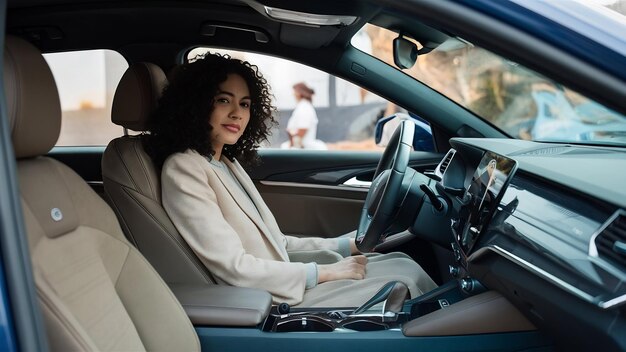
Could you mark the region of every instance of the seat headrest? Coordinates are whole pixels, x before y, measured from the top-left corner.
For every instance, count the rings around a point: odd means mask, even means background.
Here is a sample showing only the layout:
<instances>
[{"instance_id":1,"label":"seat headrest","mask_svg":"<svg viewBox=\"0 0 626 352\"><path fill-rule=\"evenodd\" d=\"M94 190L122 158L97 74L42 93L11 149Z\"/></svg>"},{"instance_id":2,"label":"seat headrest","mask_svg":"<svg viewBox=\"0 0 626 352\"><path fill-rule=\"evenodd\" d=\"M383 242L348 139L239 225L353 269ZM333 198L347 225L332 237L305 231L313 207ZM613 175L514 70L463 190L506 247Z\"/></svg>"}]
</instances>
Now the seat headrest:
<instances>
[{"instance_id":1,"label":"seat headrest","mask_svg":"<svg viewBox=\"0 0 626 352\"><path fill-rule=\"evenodd\" d=\"M167 79L163 71L159 66L149 63L142 62L131 65L124 74L115 92L112 107L112 121L116 124L135 131L142 131L146 130L149 117L156 107L159 99L164 88L167 84Z\"/></svg>"},{"instance_id":2,"label":"seat headrest","mask_svg":"<svg viewBox=\"0 0 626 352\"><path fill-rule=\"evenodd\" d=\"M61 107L58 91L51 70L38 49L28 42L18 37L7 36L5 41L4 62L4 84L13 146L16 158L26 158L46 154L55 144L59 136L61 124Z\"/></svg>"}]
</instances>

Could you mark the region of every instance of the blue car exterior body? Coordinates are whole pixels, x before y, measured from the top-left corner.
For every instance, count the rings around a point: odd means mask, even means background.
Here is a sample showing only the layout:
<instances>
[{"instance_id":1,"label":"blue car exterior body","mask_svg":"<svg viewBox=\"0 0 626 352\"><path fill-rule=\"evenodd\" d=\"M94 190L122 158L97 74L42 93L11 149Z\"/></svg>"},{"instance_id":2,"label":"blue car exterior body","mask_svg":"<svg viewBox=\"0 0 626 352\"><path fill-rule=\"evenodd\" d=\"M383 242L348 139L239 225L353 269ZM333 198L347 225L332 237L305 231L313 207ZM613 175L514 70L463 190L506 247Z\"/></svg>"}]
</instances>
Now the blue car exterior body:
<instances>
[{"instance_id":1,"label":"blue car exterior body","mask_svg":"<svg viewBox=\"0 0 626 352\"><path fill-rule=\"evenodd\" d=\"M626 40L623 35L619 36L619 28L611 28L601 21L606 18L592 16L576 17L568 13L559 12L557 7L547 6L550 2L532 0L522 1L470 0L459 0L463 5L486 14L490 17L497 18L521 30L581 59L626 82ZM568 6L578 6L582 12L585 7L575 2L568 2ZM542 11L541 15L534 11ZM581 34L584 30L587 35ZM531 12L530 8L536 10Z\"/></svg>"},{"instance_id":2,"label":"blue car exterior body","mask_svg":"<svg viewBox=\"0 0 626 352\"><path fill-rule=\"evenodd\" d=\"M6 351L10 352L17 351L16 341L12 321L11 307L6 288L6 284L4 267L1 260L0 263L0 297L1 301L0 310L0 351Z\"/></svg>"}]
</instances>

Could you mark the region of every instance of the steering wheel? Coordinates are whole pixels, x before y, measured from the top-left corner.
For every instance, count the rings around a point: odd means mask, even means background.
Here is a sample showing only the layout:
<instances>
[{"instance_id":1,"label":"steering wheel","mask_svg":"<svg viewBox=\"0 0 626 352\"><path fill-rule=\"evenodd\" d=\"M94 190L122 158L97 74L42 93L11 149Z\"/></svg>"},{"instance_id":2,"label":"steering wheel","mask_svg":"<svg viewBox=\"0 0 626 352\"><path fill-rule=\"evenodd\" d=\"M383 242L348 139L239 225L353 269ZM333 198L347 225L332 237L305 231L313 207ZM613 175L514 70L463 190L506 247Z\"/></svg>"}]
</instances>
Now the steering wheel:
<instances>
[{"instance_id":1,"label":"steering wheel","mask_svg":"<svg viewBox=\"0 0 626 352\"><path fill-rule=\"evenodd\" d=\"M390 140L379 162L362 210L357 231L356 240L357 247L362 253L370 252L378 244L392 224L399 207L402 202L402 196L401 188L406 172L411 151L415 126L412 121L404 120L398 126Z\"/></svg>"}]
</instances>

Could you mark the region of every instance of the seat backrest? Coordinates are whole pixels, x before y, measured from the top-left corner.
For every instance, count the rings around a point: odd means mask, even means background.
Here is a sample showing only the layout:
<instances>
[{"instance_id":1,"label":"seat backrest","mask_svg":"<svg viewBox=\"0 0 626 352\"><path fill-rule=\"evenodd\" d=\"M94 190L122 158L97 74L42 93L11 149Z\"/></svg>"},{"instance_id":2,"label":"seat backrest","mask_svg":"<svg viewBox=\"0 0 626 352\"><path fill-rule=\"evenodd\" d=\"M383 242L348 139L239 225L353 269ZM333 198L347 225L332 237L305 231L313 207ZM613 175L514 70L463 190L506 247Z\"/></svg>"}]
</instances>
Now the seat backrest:
<instances>
[{"instance_id":1,"label":"seat backrest","mask_svg":"<svg viewBox=\"0 0 626 352\"><path fill-rule=\"evenodd\" d=\"M61 119L60 101L52 73L38 50L28 42L14 37L7 37L4 55L4 81L14 150L16 155L21 199L32 262L37 293L46 327L49 343L52 350L115 350L119 351L172 350L199 351L198 338L185 312L165 283L137 250L125 239L115 215L105 202L74 172L62 163L44 156L53 146L59 135Z\"/></svg>"},{"instance_id":2,"label":"seat backrest","mask_svg":"<svg viewBox=\"0 0 626 352\"><path fill-rule=\"evenodd\" d=\"M127 237L149 261L168 284L215 283L208 271L178 232L161 205L160 174L143 148L141 135L137 136L125 136L112 140L105 150L102 161L102 168L104 188L121 223L123 230ZM112 122L135 131L145 131L150 115L157 105L158 99L167 81L163 72L158 66L150 63L137 63L130 66L123 76L115 92L112 110Z\"/></svg>"}]
</instances>

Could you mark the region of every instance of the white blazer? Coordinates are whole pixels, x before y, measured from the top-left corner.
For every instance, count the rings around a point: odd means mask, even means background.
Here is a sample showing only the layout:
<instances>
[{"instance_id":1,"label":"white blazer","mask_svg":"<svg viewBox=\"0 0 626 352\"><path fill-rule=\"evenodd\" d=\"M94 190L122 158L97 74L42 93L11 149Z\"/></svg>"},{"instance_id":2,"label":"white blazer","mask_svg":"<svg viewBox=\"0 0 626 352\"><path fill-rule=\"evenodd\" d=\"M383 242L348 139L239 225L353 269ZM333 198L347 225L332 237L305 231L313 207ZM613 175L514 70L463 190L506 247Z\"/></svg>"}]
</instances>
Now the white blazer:
<instances>
[{"instance_id":1,"label":"white blazer","mask_svg":"<svg viewBox=\"0 0 626 352\"><path fill-rule=\"evenodd\" d=\"M248 175L238 162L224 161L245 190L247 194L232 180L227 170L213 165L203 156L191 149L183 153L175 153L167 159L162 170L162 198L163 206L181 235L219 282L234 286L259 288L269 291L273 296L275 302L286 302L293 305L301 302L305 291L306 279L306 264L290 262L287 251L301 251L325 249L338 251L338 239L300 238L284 235L280 230L278 224Z\"/></svg>"}]
</instances>

